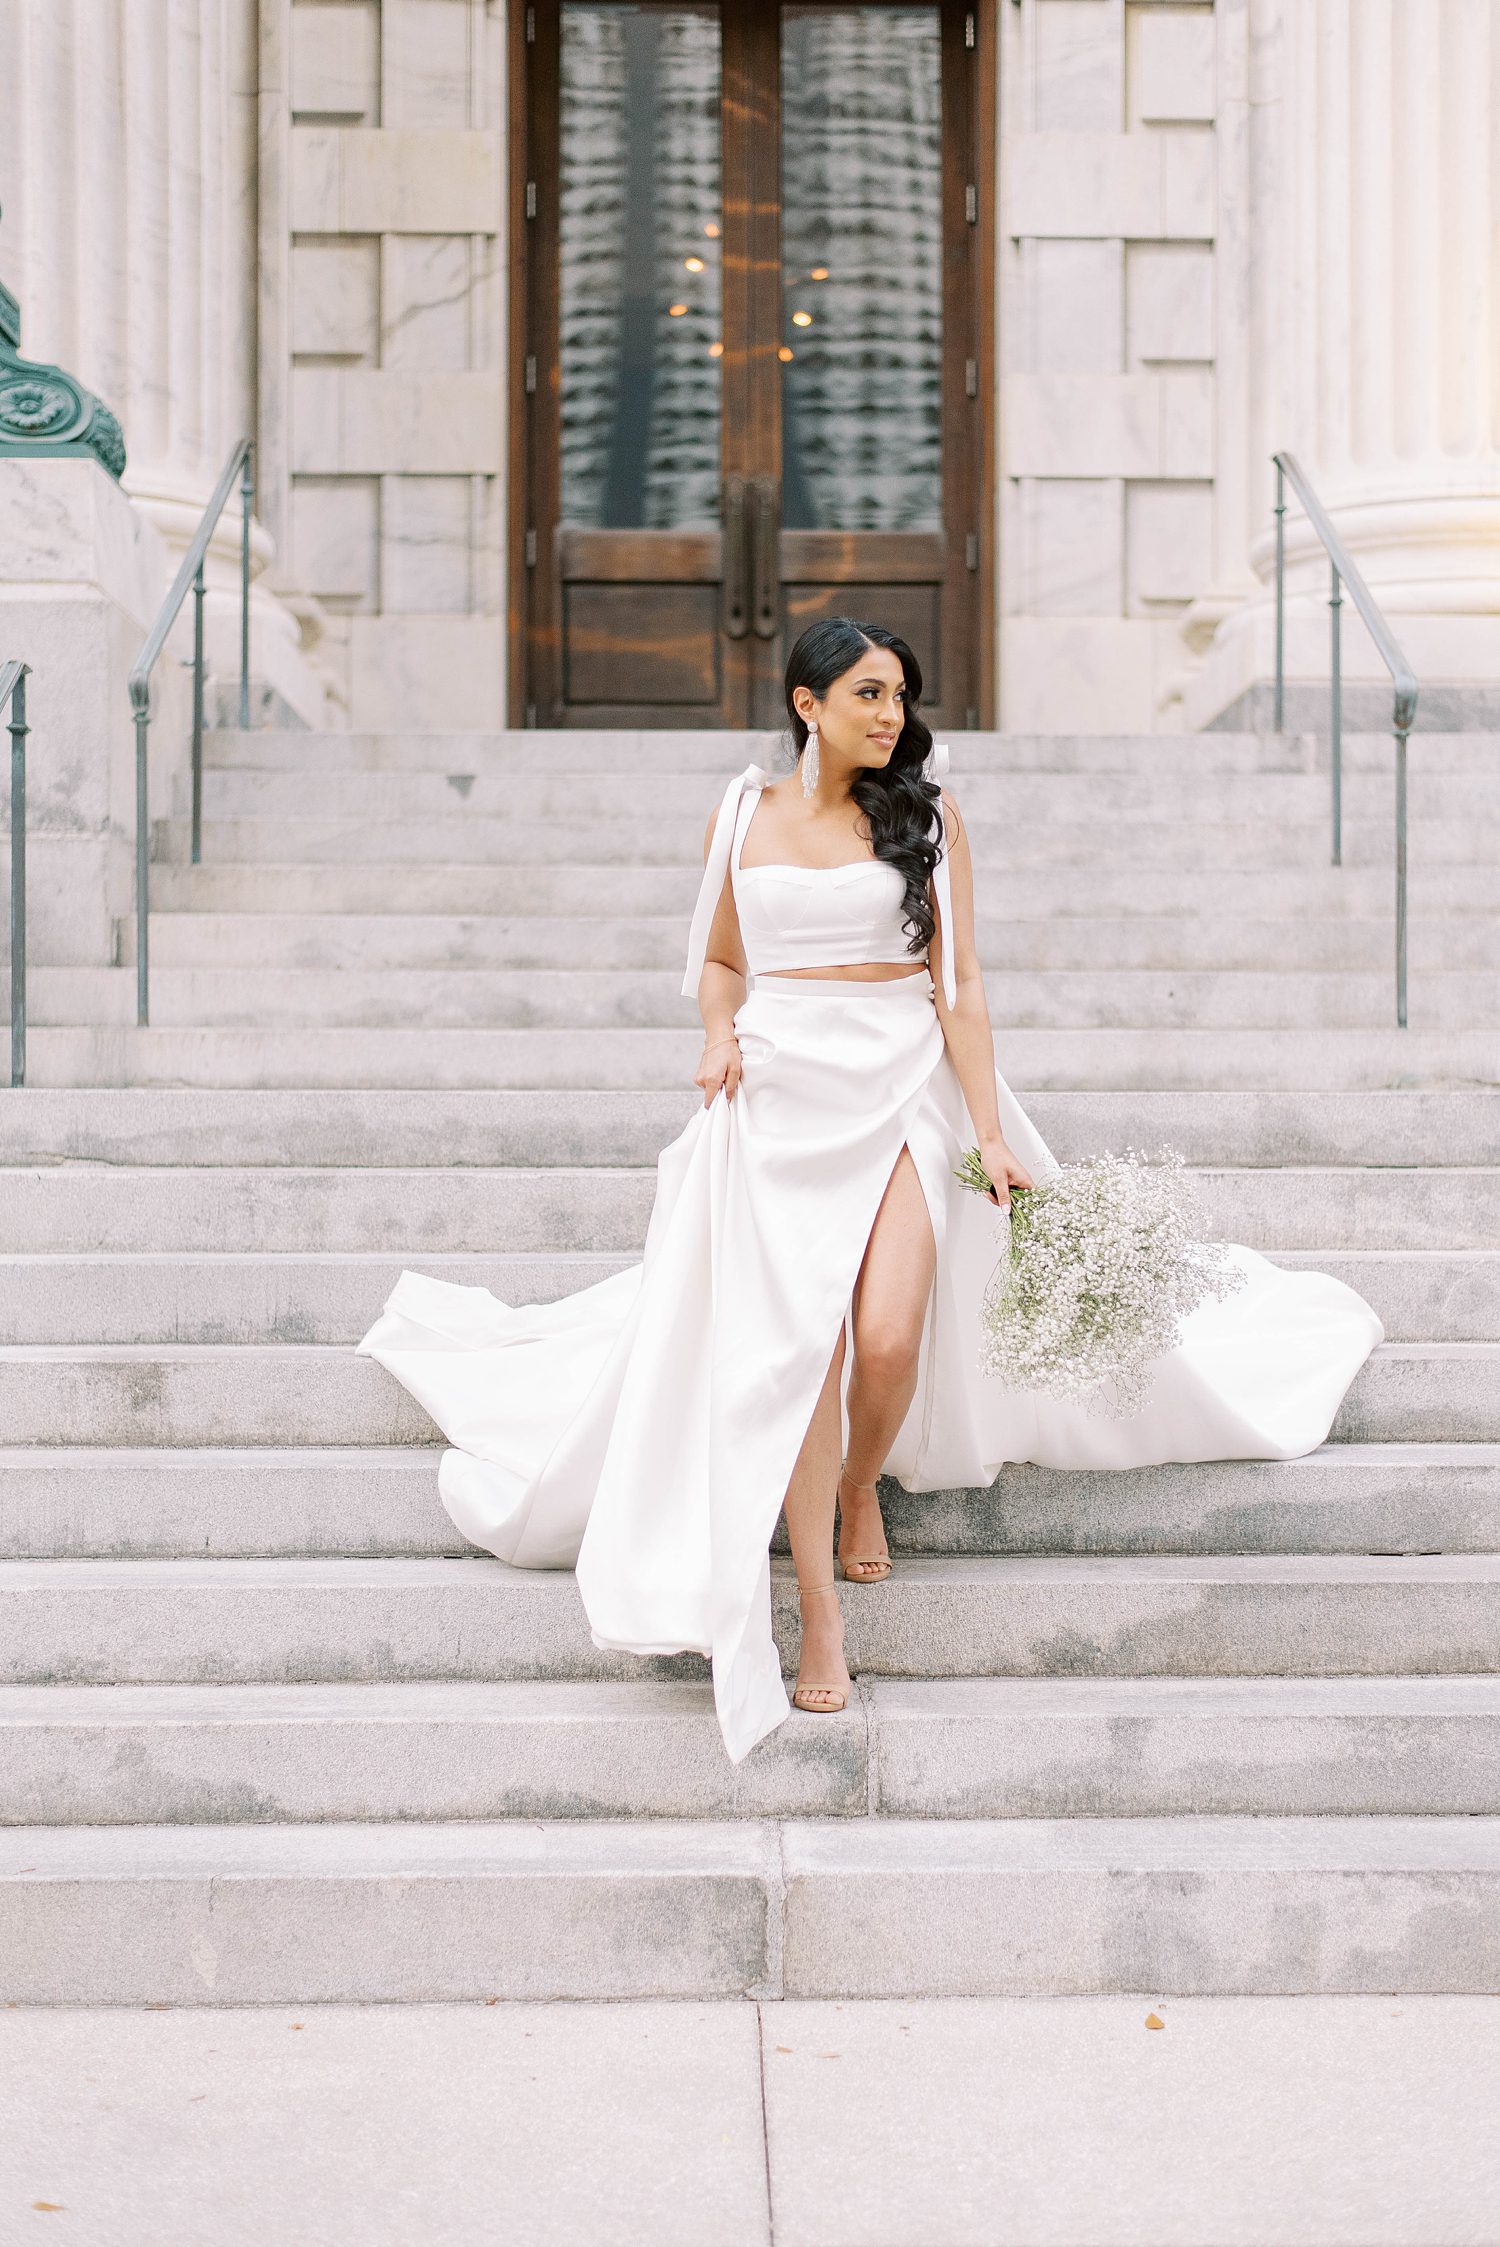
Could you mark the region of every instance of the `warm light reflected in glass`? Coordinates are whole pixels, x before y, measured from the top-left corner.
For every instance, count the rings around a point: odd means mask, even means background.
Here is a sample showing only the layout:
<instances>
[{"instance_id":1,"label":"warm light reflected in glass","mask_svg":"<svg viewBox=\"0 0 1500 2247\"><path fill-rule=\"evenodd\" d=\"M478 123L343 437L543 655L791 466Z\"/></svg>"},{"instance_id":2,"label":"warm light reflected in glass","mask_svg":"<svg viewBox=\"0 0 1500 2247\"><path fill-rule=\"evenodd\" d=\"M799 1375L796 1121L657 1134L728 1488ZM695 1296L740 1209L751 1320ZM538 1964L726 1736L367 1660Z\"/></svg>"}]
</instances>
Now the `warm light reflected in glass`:
<instances>
[{"instance_id":1,"label":"warm light reflected in glass","mask_svg":"<svg viewBox=\"0 0 1500 2247\"><path fill-rule=\"evenodd\" d=\"M686 303L678 302L671 304L668 308L669 316L676 318L685 315L688 309Z\"/></svg>"},{"instance_id":2,"label":"warm light reflected in glass","mask_svg":"<svg viewBox=\"0 0 1500 2247\"><path fill-rule=\"evenodd\" d=\"M809 277L814 281L823 281L828 278L829 270L826 266L816 266L811 269Z\"/></svg>"},{"instance_id":3,"label":"warm light reflected in glass","mask_svg":"<svg viewBox=\"0 0 1500 2247\"><path fill-rule=\"evenodd\" d=\"M808 312L800 309L792 313L792 324L805 328L812 325L812 315Z\"/></svg>"},{"instance_id":4,"label":"warm light reflected in glass","mask_svg":"<svg viewBox=\"0 0 1500 2247\"><path fill-rule=\"evenodd\" d=\"M724 350L723 341L714 341L708 345L709 356L713 358L722 357Z\"/></svg>"},{"instance_id":5,"label":"warm light reflected in glass","mask_svg":"<svg viewBox=\"0 0 1500 2247\"><path fill-rule=\"evenodd\" d=\"M778 349L778 359L783 362L791 362L794 358L794 352L790 347L783 345Z\"/></svg>"},{"instance_id":6,"label":"warm light reflected in glass","mask_svg":"<svg viewBox=\"0 0 1500 2247\"><path fill-rule=\"evenodd\" d=\"M684 260L685 270L694 273L700 273L705 270L704 260L696 256L691 256Z\"/></svg>"},{"instance_id":7,"label":"warm light reflected in glass","mask_svg":"<svg viewBox=\"0 0 1500 2247\"><path fill-rule=\"evenodd\" d=\"M707 222L703 229L705 236L711 239L718 239L722 230L717 222Z\"/></svg>"}]
</instances>

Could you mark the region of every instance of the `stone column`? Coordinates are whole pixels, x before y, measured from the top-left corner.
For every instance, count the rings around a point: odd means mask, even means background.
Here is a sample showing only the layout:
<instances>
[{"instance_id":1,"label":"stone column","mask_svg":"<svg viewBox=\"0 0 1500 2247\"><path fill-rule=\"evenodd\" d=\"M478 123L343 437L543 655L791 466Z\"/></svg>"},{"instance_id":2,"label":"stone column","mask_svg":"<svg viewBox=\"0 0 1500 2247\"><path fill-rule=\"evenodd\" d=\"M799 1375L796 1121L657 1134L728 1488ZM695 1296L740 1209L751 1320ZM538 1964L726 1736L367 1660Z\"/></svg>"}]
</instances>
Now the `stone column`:
<instances>
[{"instance_id":1,"label":"stone column","mask_svg":"<svg viewBox=\"0 0 1500 2247\"><path fill-rule=\"evenodd\" d=\"M1500 146L1494 99L1500 76L1500 10L1493 0L1249 0L1248 69L1252 89L1245 175L1249 196L1250 260L1244 329L1254 364L1246 414L1229 419L1220 447L1249 446L1239 477L1249 496L1249 552L1259 588L1218 623L1206 659L1184 694L1190 724L1270 722L1273 448L1296 452L1422 679L1421 727L1490 724L1500 718L1500 274L1492 247L1500 217ZM1288 725L1322 724L1326 705L1328 564L1295 513L1289 513ZM1344 611L1349 723L1384 727L1390 711L1383 670L1350 608Z\"/></svg>"},{"instance_id":2,"label":"stone column","mask_svg":"<svg viewBox=\"0 0 1500 2247\"><path fill-rule=\"evenodd\" d=\"M254 0L27 0L0 13L0 79L9 89L9 156L0 151L0 268L21 301L27 357L61 361L106 401L122 424L128 453L123 488L165 541L171 566L181 557L235 438L254 431L256 6ZM258 680L312 723L323 716L324 682L313 675L291 612L261 584L253 595L252 662ZM238 502L231 502L209 555L206 617L211 663L222 678L238 672ZM270 542L255 525L251 565L259 575L271 557Z\"/></svg>"}]
</instances>

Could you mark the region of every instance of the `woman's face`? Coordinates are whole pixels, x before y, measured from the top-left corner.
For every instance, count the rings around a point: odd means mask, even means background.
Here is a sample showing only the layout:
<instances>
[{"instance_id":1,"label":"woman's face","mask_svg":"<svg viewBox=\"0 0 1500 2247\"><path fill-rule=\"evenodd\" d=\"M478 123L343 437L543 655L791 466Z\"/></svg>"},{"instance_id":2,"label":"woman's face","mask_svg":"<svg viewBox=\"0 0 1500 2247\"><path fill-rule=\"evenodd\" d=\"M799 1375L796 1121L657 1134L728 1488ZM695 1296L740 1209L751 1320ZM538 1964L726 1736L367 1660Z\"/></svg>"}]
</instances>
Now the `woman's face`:
<instances>
[{"instance_id":1,"label":"woman's face","mask_svg":"<svg viewBox=\"0 0 1500 2247\"><path fill-rule=\"evenodd\" d=\"M901 663L892 651L878 647L865 648L851 668L832 683L821 701L808 689L797 689L793 700L805 721L817 720L821 740L832 754L856 767L884 768L893 752L905 723L905 680Z\"/></svg>"}]
</instances>

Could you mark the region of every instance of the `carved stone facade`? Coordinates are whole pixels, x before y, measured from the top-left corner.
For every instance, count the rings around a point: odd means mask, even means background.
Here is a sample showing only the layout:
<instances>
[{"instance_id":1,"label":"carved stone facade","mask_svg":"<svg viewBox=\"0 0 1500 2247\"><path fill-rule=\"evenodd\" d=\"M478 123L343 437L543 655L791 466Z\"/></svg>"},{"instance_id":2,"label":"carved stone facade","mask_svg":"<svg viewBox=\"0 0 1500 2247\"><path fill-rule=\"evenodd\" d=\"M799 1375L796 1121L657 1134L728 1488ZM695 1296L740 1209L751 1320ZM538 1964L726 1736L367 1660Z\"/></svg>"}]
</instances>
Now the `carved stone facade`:
<instances>
[{"instance_id":1,"label":"carved stone facade","mask_svg":"<svg viewBox=\"0 0 1500 2247\"><path fill-rule=\"evenodd\" d=\"M1265 717L1272 448L1296 450L1354 547L1447 723L1484 714L1500 681L1500 304L1496 272L1498 0L1006 0L994 8L999 51L996 395L999 723L1034 730L1155 730ZM506 91L504 0L104 0L88 14L24 3L0 14L0 67L21 129L0 143L0 271L23 300L30 351L70 367L120 414L131 459L124 486L170 544L180 542L242 426L257 433L261 637L285 697L313 722L449 726L500 723L504 684ZM1311 692L1324 673L1326 571L1294 529L1291 671ZM1376 674L1351 615L1345 647L1354 676Z\"/></svg>"}]
</instances>

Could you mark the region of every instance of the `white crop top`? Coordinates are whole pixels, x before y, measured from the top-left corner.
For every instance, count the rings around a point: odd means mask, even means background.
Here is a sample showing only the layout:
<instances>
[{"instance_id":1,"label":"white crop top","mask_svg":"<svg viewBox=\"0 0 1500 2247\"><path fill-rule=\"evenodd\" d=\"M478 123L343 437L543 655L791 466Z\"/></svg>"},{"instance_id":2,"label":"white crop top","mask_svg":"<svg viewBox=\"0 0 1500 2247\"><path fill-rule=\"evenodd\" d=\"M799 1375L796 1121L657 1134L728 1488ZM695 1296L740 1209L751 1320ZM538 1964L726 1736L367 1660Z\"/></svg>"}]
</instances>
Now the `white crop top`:
<instances>
[{"instance_id":1,"label":"white crop top","mask_svg":"<svg viewBox=\"0 0 1500 2247\"><path fill-rule=\"evenodd\" d=\"M692 922L683 994L696 998L710 929L728 871L735 900L747 966L753 976L796 968L831 967L874 962L914 965L923 956L910 950L910 932L903 915L905 884L900 871L886 860L864 859L825 869L785 864L739 865L744 838L761 792L774 775L751 764L728 785L717 817ZM957 989L951 959L951 891L945 838L935 871L945 999L951 1009ZM947 770L947 744L935 744L923 774L934 779Z\"/></svg>"}]
</instances>

